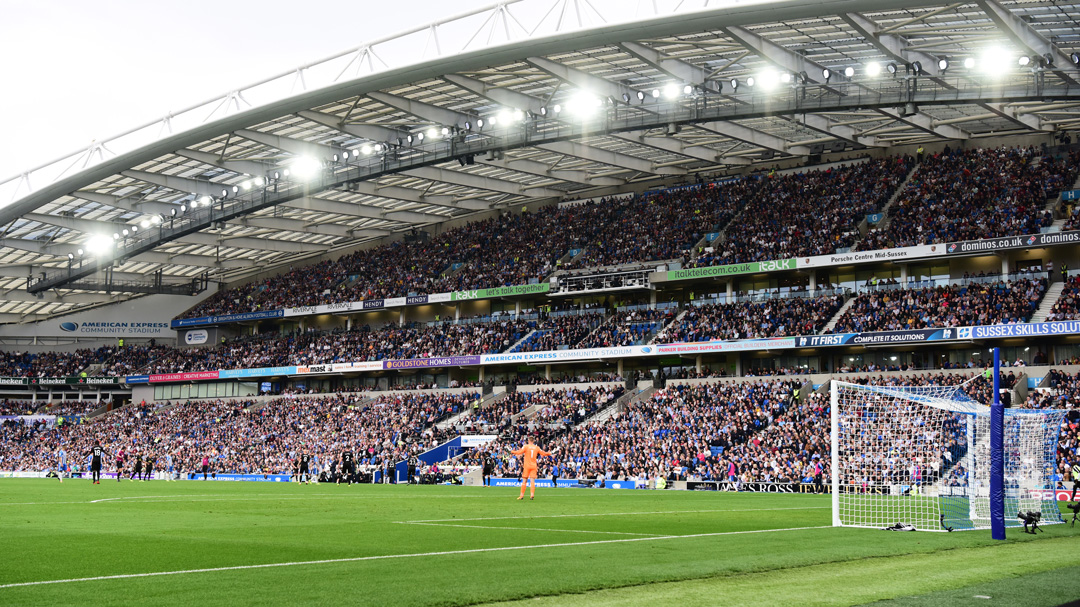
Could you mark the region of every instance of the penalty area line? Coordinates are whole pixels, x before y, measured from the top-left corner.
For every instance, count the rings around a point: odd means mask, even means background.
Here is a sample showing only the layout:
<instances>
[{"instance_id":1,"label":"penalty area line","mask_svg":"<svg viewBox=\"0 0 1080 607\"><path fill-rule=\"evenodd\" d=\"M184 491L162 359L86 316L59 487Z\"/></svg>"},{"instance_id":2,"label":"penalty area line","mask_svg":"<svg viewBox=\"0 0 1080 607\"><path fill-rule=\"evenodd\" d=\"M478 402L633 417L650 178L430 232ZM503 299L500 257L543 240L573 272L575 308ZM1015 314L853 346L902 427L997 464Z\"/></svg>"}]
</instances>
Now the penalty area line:
<instances>
[{"instance_id":1,"label":"penalty area line","mask_svg":"<svg viewBox=\"0 0 1080 607\"><path fill-rule=\"evenodd\" d=\"M831 526L811 526L804 527L676 535L648 537L641 537L586 541L485 548L358 557L247 565L129 574L124 574L78 578L0 584L0 589L60 584L194 574L287 567L345 563L395 559L431 557L496 552L609 544L668 540L750 534L770 533L831 528Z\"/></svg>"}]
</instances>

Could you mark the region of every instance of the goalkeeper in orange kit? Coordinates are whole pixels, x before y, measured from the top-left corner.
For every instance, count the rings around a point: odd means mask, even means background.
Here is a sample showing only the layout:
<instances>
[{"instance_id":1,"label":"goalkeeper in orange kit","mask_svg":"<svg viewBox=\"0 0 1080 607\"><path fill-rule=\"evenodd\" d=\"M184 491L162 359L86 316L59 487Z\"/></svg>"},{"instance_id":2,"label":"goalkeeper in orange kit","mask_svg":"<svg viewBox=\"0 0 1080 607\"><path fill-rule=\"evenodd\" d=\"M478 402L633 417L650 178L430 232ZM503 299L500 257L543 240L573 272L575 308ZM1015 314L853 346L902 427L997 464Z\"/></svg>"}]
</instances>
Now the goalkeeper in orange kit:
<instances>
[{"instance_id":1,"label":"goalkeeper in orange kit","mask_svg":"<svg viewBox=\"0 0 1080 607\"><path fill-rule=\"evenodd\" d=\"M510 454L517 455L523 455L522 480L520 494L517 500L522 500L524 496L526 485L531 478L530 493L530 500L534 499L535 495L535 482L538 476L537 461L537 456L551 456L552 453L544 451L527 439L526 444L517 450L512 450Z\"/></svg>"}]
</instances>

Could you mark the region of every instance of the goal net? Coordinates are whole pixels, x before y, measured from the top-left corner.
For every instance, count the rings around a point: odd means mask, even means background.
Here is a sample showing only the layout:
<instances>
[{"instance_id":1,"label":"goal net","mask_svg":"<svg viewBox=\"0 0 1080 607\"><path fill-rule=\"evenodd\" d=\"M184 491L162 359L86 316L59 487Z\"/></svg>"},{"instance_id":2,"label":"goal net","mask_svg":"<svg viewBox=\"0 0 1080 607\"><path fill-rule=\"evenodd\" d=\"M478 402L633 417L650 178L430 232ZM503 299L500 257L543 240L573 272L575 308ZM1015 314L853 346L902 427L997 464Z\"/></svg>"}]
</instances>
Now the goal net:
<instances>
[{"instance_id":1,"label":"goal net","mask_svg":"<svg viewBox=\"0 0 1080 607\"><path fill-rule=\"evenodd\" d=\"M971 399L959 386L869 386L833 381L831 391L833 525L882 528L901 523L912 525L918 530L989 529L991 524L990 495L990 408ZM1017 512L1040 512L1043 524L1064 522L1052 489L1059 432L1065 411L1006 409L1004 441L1005 479L1005 523L1007 527L1023 526Z\"/></svg>"}]
</instances>

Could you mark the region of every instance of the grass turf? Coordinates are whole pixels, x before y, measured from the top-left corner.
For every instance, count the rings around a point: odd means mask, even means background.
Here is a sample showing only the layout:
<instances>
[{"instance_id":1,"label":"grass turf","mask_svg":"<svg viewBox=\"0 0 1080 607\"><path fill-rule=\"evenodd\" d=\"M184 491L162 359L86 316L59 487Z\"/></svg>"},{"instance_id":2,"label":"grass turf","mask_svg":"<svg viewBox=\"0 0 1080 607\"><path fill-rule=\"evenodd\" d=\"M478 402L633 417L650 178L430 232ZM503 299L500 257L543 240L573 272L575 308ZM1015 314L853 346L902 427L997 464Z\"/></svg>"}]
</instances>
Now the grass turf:
<instances>
[{"instance_id":1,"label":"grass turf","mask_svg":"<svg viewBox=\"0 0 1080 607\"><path fill-rule=\"evenodd\" d=\"M893 598L918 602L916 595L947 596L942 593L1062 568L1080 545L1080 530L1056 524L1036 538L1011 529L1006 543L992 542L988 532L902 533L830 528L829 498L822 496L559 489L541 489L536 502L515 502L516 490L502 488L339 486L220 482L132 483L4 479L0 485L0 605L124 604L282 604L465 605L529 599L530 604L621 605L678 602L686 605L802 603L808 605L849 605ZM1048 605L1062 602L1047 593L1023 593L1021 604ZM138 574L134 577L11 587L18 583ZM144 576L140 574L226 568L244 568Z\"/></svg>"}]
</instances>

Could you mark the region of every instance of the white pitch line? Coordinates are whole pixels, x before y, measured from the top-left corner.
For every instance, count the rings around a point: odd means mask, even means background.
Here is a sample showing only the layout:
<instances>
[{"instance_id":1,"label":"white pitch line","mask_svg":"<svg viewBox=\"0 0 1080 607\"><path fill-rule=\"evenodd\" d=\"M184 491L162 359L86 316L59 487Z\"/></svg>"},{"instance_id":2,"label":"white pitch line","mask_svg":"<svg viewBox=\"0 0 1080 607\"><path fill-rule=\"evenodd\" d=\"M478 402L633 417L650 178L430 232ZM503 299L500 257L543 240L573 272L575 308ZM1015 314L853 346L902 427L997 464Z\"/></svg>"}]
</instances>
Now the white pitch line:
<instances>
[{"instance_id":1,"label":"white pitch line","mask_svg":"<svg viewBox=\"0 0 1080 607\"><path fill-rule=\"evenodd\" d=\"M447 523L429 522L416 522L398 521L397 524L421 525L427 526L498 530L509 531L536 531L578 533L607 534L654 537L671 537L667 535L659 534L608 531L558 529L523 527L508 527L469 525Z\"/></svg>"},{"instance_id":2,"label":"white pitch line","mask_svg":"<svg viewBox=\"0 0 1080 607\"><path fill-rule=\"evenodd\" d=\"M150 499L173 498L178 496L165 495L167 496L131 496L121 497L105 498L96 500L92 500L86 503L98 503L122 500L141 500ZM187 496L188 497L213 497L212 495L208 494L201 495Z\"/></svg>"},{"instance_id":3,"label":"white pitch line","mask_svg":"<svg viewBox=\"0 0 1080 607\"><path fill-rule=\"evenodd\" d=\"M571 518L609 516L622 516L668 514L697 513L742 512L754 512L800 510L830 509L830 506L815 507L767 508L745 509L715 509L668 511L624 512L593 513L571 514L510 516L465 518L433 519L406 521L394 521L400 523L422 523L461 522L495 520L535 519L544 518Z\"/></svg>"},{"instance_id":4,"label":"white pitch line","mask_svg":"<svg viewBox=\"0 0 1080 607\"><path fill-rule=\"evenodd\" d=\"M425 557L550 548L665 540L779 532L831 528L831 526L813 526L805 527L725 532L603 540L473 549L359 557L248 565L130 574L115 575L15 583L0 585L0 589L45 585L177 575L298 566L358 562L380 560Z\"/></svg>"}]
</instances>

